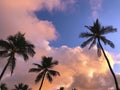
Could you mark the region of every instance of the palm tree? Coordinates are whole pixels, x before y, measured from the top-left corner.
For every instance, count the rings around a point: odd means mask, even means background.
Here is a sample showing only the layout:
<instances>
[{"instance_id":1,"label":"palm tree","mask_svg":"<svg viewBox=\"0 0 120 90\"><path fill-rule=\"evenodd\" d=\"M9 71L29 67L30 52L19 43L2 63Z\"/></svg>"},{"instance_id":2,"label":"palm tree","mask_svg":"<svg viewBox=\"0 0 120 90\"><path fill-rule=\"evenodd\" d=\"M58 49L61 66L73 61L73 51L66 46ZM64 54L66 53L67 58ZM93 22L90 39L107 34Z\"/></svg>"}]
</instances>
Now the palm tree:
<instances>
[{"instance_id":1,"label":"palm tree","mask_svg":"<svg viewBox=\"0 0 120 90\"><path fill-rule=\"evenodd\" d=\"M97 18L96 22L94 22L93 26L84 26L91 32L84 32L80 34L80 37L83 38L89 38L81 44L81 46L82 48L88 45L89 44L90 44L89 49L90 49L96 44L97 44L97 48L98 56L101 56L101 50L107 62L109 68L113 76L115 82L116 88L118 90L119 90L119 88L117 80L115 75L113 71L108 58L101 43L101 41L106 45L108 45L113 48L115 47L112 41L108 40L104 35L104 34L113 33L111 32L116 32L117 30L118 29L111 27L113 26L107 26L105 27L100 25L99 21L98 20Z\"/></svg>"},{"instance_id":2,"label":"palm tree","mask_svg":"<svg viewBox=\"0 0 120 90\"><path fill-rule=\"evenodd\" d=\"M40 84L39 90L41 90L44 80L45 76L51 84L52 80L53 82L53 77L58 75L59 76L60 76L59 72L56 71L51 69L52 68L59 63L57 62L59 61L52 61L53 59L54 58L50 57L43 56L42 58L41 65L36 63L34 63L32 64L38 67L36 68L32 68L28 71L31 72L39 72L39 73L36 78L35 81L35 83L39 83L37 82L41 81L41 86Z\"/></svg>"},{"instance_id":3,"label":"palm tree","mask_svg":"<svg viewBox=\"0 0 120 90\"><path fill-rule=\"evenodd\" d=\"M64 87L60 87L60 89L58 90L64 90Z\"/></svg>"},{"instance_id":4,"label":"palm tree","mask_svg":"<svg viewBox=\"0 0 120 90\"><path fill-rule=\"evenodd\" d=\"M8 66L10 66L11 74L11 76L13 72L16 65L16 56L15 58L16 54L20 55L25 59L23 60L27 61L30 55L31 56L33 57L35 53L34 49L34 45L30 43L30 42L25 39L24 34L22 34L19 32L13 36L12 35L7 38L7 40L2 40L1 38L0 43L0 57L6 57L8 61L7 62L0 76L0 80L2 79L3 75L5 72Z\"/></svg>"},{"instance_id":5,"label":"palm tree","mask_svg":"<svg viewBox=\"0 0 120 90\"><path fill-rule=\"evenodd\" d=\"M0 90L8 90L7 85L5 83L1 83L0 86Z\"/></svg>"},{"instance_id":6,"label":"palm tree","mask_svg":"<svg viewBox=\"0 0 120 90\"><path fill-rule=\"evenodd\" d=\"M13 85L15 86L14 89L11 90L31 90L33 89L29 88L29 85L21 83L17 84L19 85Z\"/></svg>"}]
</instances>

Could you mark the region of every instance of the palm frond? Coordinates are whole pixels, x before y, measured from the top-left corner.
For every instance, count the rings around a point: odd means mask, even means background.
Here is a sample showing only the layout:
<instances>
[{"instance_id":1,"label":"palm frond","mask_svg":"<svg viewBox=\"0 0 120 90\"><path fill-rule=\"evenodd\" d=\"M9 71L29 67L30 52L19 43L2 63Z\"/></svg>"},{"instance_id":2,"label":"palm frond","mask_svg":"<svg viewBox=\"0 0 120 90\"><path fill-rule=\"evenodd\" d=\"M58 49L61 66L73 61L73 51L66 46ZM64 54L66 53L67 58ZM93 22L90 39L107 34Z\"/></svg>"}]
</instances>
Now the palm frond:
<instances>
[{"instance_id":1,"label":"palm frond","mask_svg":"<svg viewBox=\"0 0 120 90\"><path fill-rule=\"evenodd\" d=\"M106 46L107 43L110 47L114 48L115 47L112 41L111 41L107 39L103 36L101 36L101 40L103 41Z\"/></svg>"},{"instance_id":2,"label":"palm frond","mask_svg":"<svg viewBox=\"0 0 120 90\"><path fill-rule=\"evenodd\" d=\"M32 68L28 71L31 72L39 72L43 69L37 68Z\"/></svg>"},{"instance_id":3,"label":"palm frond","mask_svg":"<svg viewBox=\"0 0 120 90\"><path fill-rule=\"evenodd\" d=\"M53 81L53 80L50 74L48 72L46 76L50 83Z\"/></svg>"},{"instance_id":4,"label":"palm frond","mask_svg":"<svg viewBox=\"0 0 120 90\"><path fill-rule=\"evenodd\" d=\"M91 26L89 26L85 25L85 26L89 31L90 29L90 32L94 33L93 27Z\"/></svg>"},{"instance_id":5,"label":"palm frond","mask_svg":"<svg viewBox=\"0 0 120 90\"><path fill-rule=\"evenodd\" d=\"M10 47L9 43L7 41L1 40L0 41L0 48L7 49L11 48Z\"/></svg>"},{"instance_id":6,"label":"palm frond","mask_svg":"<svg viewBox=\"0 0 120 90\"><path fill-rule=\"evenodd\" d=\"M8 51L6 50L2 51L0 51L0 57L7 57L8 55Z\"/></svg>"},{"instance_id":7,"label":"palm frond","mask_svg":"<svg viewBox=\"0 0 120 90\"><path fill-rule=\"evenodd\" d=\"M101 29L101 24L100 24L98 19L96 19L96 23L95 21L93 27L94 33L99 33Z\"/></svg>"},{"instance_id":8,"label":"palm frond","mask_svg":"<svg viewBox=\"0 0 120 90\"><path fill-rule=\"evenodd\" d=\"M36 66L37 66L37 67L42 69L43 68L40 64L34 63L32 64Z\"/></svg>"},{"instance_id":9,"label":"palm frond","mask_svg":"<svg viewBox=\"0 0 120 90\"><path fill-rule=\"evenodd\" d=\"M36 47L34 45L27 41L26 40L25 44L27 51L28 54L33 57L35 53L34 48Z\"/></svg>"},{"instance_id":10,"label":"palm frond","mask_svg":"<svg viewBox=\"0 0 120 90\"><path fill-rule=\"evenodd\" d=\"M105 36L101 36L100 39L101 40L102 40L105 45L107 44L106 41L106 37Z\"/></svg>"},{"instance_id":11,"label":"palm frond","mask_svg":"<svg viewBox=\"0 0 120 90\"><path fill-rule=\"evenodd\" d=\"M88 39L81 44L82 49L83 48L90 43L93 39L93 37L92 37Z\"/></svg>"},{"instance_id":12,"label":"palm frond","mask_svg":"<svg viewBox=\"0 0 120 90\"><path fill-rule=\"evenodd\" d=\"M23 88L25 90L33 90L30 88L29 87L26 83Z\"/></svg>"},{"instance_id":13,"label":"palm frond","mask_svg":"<svg viewBox=\"0 0 120 90\"><path fill-rule=\"evenodd\" d=\"M48 70L49 74L53 76L58 76L56 75L60 76L60 73L54 70Z\"/></svg>"},{"instance_id":14,"label":"palm frond","mask_svg":"<svg viewBox=\"0 0 120 90\"><path fill-rule=\"evenodd\" d=\"M18 86L16 85L14 85L16 89L12 89L14 90L18 89Z\"/></svg>"},{"instance_id":15,"label":"palm frond","mask_svg":"<svg viewBox=\"0 0 120 90\"><path fill-rule=\"evenodd\" d=\"M106 27L102 27L101 31L100 32L101 36L102 35L110 33L117 32L117 29L112 27L113 26L108 26Z\"/></svg>"},{"instance_id":16,"label":"palm frond","mask_svg":"<svg viewBox=\"0 0 120 90\"><path fill-rule=\"evenodd\" d=\"M14 36L10 35L7 39L9 42L10 43L13 45L14 43L15 45L16 39Z\"/></svg>"},{"instance_id":17,"label":"palm frond","mask_svg":"<svg viewBox=\"0 0 120 90\"><path fill-rule=\"evenodd\" d=\"M0 90L8 90L6 83L1 83L0 86Z\"/></svg>"},{"instance_id":18,"label":"palm frond","mask_svg":"<svg viewBox=\"0 0 120 90\"><path fill-rule=\"evenodd\" d=\"M39 83L37 82L41 81L41 79L42 79L45 72L44 70L43 72L39 73L36 78L35 81L35 83Z\"/></svg>"},{"instance_id":19,"label":"palm frond","mask_svg":"<svg viewBox=\"0 0 120 90\"><path fill-rule=\"evenodd\" d=\"M36 47L28 41L25 42L27 43L25 43L27 47L34 48Z\"/></svg>"},{"instance_id":20,"label":"palm frond","mask_svg":"<svg viewBox=\"0 0 120 90\"><path fill-rule=\"evenodd\" d=\"M28 48L27 53L31 56L33 57L35 54L34 48Z\"/></svg>"},{"instance_id":21,"label":"palm frond","mask_svg":"<svg viewBox=\"0 0 120 90\"><path fill-rule=\"evenodd\" d=\"M27 61L29 58L27 54L26 53L22 53L22 55L25 61Z\"/></svg>"},{"instance_id":22,"label":"palm frond","mask_svg":"<svg viewBox=\"0 0 120 90\"><path fill-rule=\"evenodd\" d=\"M96 43L96 39L94 39L90 45L89 49L91 49Z\"/></svg>"},{"instance_id":23,"label":"palm frond","mask_svg":"<svg viewBox=\"0 0 120 90\"><path fill-rule=\"evenodd\" d=\"M86 33L82 33L78 36L82 38L87 38L92 36L94 35L88 32L84 32Z\"/></svg>"},{"instance_id":24,"label":"palm frond","mask_svg":"<svg viewBox=\"0 0 120 90\"><path fill-rule=\"evenodd\" d=\"M54 61L52 62L51 63L51 64L49 68L51 68L55 66L56 65L58 65L58 61Z\"/></svg>"}]
</instances>

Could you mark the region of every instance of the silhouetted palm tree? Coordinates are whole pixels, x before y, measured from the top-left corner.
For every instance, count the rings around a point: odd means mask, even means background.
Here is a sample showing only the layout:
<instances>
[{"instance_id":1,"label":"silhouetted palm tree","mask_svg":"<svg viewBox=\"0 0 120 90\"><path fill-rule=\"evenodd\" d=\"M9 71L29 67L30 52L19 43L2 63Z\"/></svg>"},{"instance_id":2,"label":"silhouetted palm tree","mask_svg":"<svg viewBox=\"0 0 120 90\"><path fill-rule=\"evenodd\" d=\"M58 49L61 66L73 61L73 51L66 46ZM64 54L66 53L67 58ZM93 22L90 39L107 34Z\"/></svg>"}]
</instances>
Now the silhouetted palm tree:
<instances>
[{"instance_id":1,"label":"silhouetted palm tree","mask_svg":"<svg viewBox=\"0 0 120 90\"><path fill-rule=\"evenodd\" d=\"M24 36L24 34L22 34L19 32L13 36L10 36L6 39L8 40L0 40L0 57L6 57L8 60L0 76L0 81L2 78L2 77L6 70L8 66L10 66L11 74L11 76L13 72L16 65L16 59L15 54L21 55L24 59L26 61L28 60L29 56L34 56L35 52L34 49L34 45L27 41L26 40Z\"/></svg>"},{"instance_id":2,"label":"silhouetted palm tree","mask_svg":"<svg viewBox=\"0 0 120 90\"><path fill-rule=\"evenodd\" d=\"M48 57L44 56L45 57L42 57L41 65L36 63L34 63L32 64L38 67L36 68L32 68L28 71L31 72L39 72L39 73L36 78L35 81L35 83L39 83L37 82L41 81L41 86L40 84L39 90L41 90L44 80L45 76L46 76L50 83L51 82L53 81L53 76L58 76L56 75L60 76L59 72L56 71L51 69L52 68L59 63L57 62L59 61L51 61L54 59L52 57Z\"/></svg>"},{"instance_id":3,"label":"silhouetted palm tree","mask_svg":"<svg viewBox=\"0 0 120 90\"><path fill-rule=\"evenodd\" d=\"M8 90L7 85L5 83L1 83L0 86L0 90Z\"/></svg>"},{"instance_id":4,"label":"silhouetted palm tree","mask_svg":"<svg viewBox=\"0 0 120 90\"><path fill-rule=\"evenodd\" d=\"M64 87L60 87L60 89L58 90L64 90Z\"/></svg>"},{"instance_id":5,"label":"silhouetted palm tree","mask_svg":"<svg viewBox=\"0 0 120 90\"><path fill-rule=\"evenodd\" d=\"M14 89L11 90L32 90L32 88L29 88L29 85L21 83L17 84L19 85L13 85L15 86Z\"/></svg>"},{"instance_id":6,"label":"silhouetted palm tree","mask_svg":"<svg viewBox=\"0 0 120 90\"><path fill-rule=\"evenodd\" d=\"M94 22L93 26L84 26L91 32L85 32L80 34L80 37L84 38L88 38L86 41L81 44L81 47L85 47L86 45L90 44L89 50L90 49L96 44L97 44L98 57L99 56L101 56L101 49L106 60L110 70L114 78L115 83L116 87L117 90L119 90L119 88L117 80L115 75L112 69L108 58L105 52L101 43L101 41L106 45L108 45L113 48L115 47L112 41L108 40L104 35L110 33L118 31L116 29L116 28L111 27L113 26L107 26L105 27L100 25L99 20L98 22L98 18L95 23Z\"/></svg>"}]
</instances>

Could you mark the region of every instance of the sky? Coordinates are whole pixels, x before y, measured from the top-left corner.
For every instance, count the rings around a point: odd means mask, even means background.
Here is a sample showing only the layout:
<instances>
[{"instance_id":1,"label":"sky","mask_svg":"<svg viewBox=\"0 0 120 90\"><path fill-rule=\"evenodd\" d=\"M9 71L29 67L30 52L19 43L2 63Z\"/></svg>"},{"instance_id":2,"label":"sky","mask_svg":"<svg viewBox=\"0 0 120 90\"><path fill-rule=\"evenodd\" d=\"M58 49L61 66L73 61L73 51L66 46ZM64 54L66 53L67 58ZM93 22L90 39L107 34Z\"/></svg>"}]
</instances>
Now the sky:
<instances>
[{"instance_id":1,"label":"sky","mask_svg":"<svg viewBox=\"0 0 120 90\"><path fill-rule=\"evenodd\" d=\"M51 85L46 79L43 86L43 90L57 90L59 87L64 86L65 90L69 90L75 87L79 90L115 90L114 80L110 72L105 60L103 56L98 59L96 52L96 47L90 50L86 47L87 48L81 48L80 45L85 39L79 38L79 34L88 30L83 26L88 25L93 25L93 22L98 18L102 26L107 26L111 25L115 28L117 28L117 33L108 34L105 36L115 43L115 48L113 49L108 46L103 46L109 58L111 65L113 69L116 74L117 79L120 84L120 56L120 44L119 40L120 36L120 10L119 12L120 4L119 0L114 1L112 0L0 0L0 38L5 40L7 36L16 34L19 31L25 34L26 39L35 45L35 49L36 53L35 56L25 63L22 57L16 56L17 59L16 66L14 73L11 77L9 69L6 72L1 82L6 82L10 89L13 88L14 84L23 82L29 85L34 89L32 90L38 90L40 83L35 84L34 80L37 75L36 73L28 73L29 69L33 67L32 63L40 63L41 59L41 56L50 56L54 59L59 61L59 65L52 69L54 69L60 72L61 76L59 77L55 77ZM0 58L0 70L1 72L6 62L6 59Z\"/></svg>"}]
</instances>

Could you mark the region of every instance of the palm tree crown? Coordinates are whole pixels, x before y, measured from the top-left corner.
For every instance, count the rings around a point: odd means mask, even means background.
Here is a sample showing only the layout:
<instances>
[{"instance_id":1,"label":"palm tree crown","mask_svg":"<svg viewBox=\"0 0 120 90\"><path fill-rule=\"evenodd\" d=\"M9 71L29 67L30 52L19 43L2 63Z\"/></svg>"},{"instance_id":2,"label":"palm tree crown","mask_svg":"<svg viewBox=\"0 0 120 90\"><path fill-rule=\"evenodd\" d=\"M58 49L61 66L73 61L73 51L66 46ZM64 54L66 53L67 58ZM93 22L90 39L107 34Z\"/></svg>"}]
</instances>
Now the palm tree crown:
<instances>
[{"instance_id":1,"label":"palm tree crown","mask_svg":"<svg viewBox=\"0 0 120 90\"><path fill-rule=\"evenodd\" d=\"M60 87L60 89L58 90L64 90L64 87Z\"/></svg>"},{"instance_id":2,"label":"palm tree crown","mask_svg":"<svg viewBox=\"0 0 120 90\"><path fill-rule=\"evenodd\" d=\"M42 87L43 81L44 81L45 75L49 81L49 82L52 82L53 81L53 78L52 78L53 76L57 76L58 75L58 76L61 75L59 74L60 73L54 70L52 70L51 68L58 64L58 61L52 61L53 58L52 57L46 57L46 56L44 56L42 57L41 65L40 64L34 63L33 65L37 66L37 68L32 68L29 70L29 72L39 72L39 74L37 76L35 80L35 83L38 83L39 81L41 81L41 85L40 87L39 90L41 90L41 87ZM42 81L41 80L42 80Z\"/></svg>"},{"instance_id":3,"label":"palm tree crown","mask_svg":"<svg viewBox=\"0 0 120 90\"><path fill-rule=\"evenodd\" d=\"M98 19L97 18L96 22L94 22L93 26L84 26L91 32L84 32L80 34L80 37L85 38L89 38L81 44L81 47L85 47L86 45L90 44L89 49L90 49L96 44L97 44L98 54L100 57L101 53L101 49L98 41L102 40L101 41L106 45L108 44L108 45L113 48L115 47L112 41L108 40L104 35L110 33L118 31L116 30L118 29L111 27L113 26L108 26L104 27L106 26L101 26Z\"/></svg>"},{"instance_id":4,"label":"palm tree crown","mask_svg":"<svg viewBox=\"0 0 120 90\"><path fill-rule=\"evenodd\" d=\"M0 90L8 90L7 85L5 83L1 83L0 86Z\"/></svg>"},{"instance_id":5,"label":"palm tree crown","mask_svg":"<svg viewBox=\"0 0 120 90\"><path fill-rule=\"evenodd\" d=\"M16 84L14 89L11 90L33 90L30 88L29 87L27 84L19 83L17 86Z\"/></svg>"},{"instance_id":6,"label":"palm tree crown","mask_svg":"<svg viewBox=\"0 0 120 90\"><path fill-rule=\"evenodd\" d=\"M12 35L7 38L7 40L2 40L1 38L0 43L0 57L5 57L9 60L8 61L3 70L1 74L0 79L0 81L7 67L10 66L11 74L12 74L16 65L16 59L15 54L17 54L23 57L25 61L27 61L30 55L31 56L33 57L35 53L34 49L34 45L30 43L30 42L25 39L24 34L22 34L19 32L13 36Z\"/></svg>"}]
</instances>

